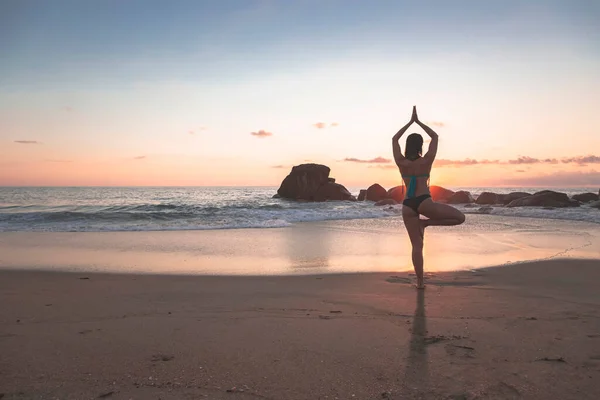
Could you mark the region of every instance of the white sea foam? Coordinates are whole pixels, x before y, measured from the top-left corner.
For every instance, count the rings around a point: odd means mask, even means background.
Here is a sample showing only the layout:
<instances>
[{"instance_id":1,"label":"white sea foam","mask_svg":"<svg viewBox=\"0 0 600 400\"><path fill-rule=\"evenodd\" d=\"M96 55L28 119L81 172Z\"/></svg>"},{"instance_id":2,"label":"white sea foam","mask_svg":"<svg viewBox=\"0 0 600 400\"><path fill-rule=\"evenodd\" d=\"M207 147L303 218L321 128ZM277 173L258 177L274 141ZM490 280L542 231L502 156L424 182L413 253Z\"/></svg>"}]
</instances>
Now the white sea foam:
<instances>
[{"instance_id":1,"label":"white sea foam","mask_svg":"<svg viewBox=\"0 0 600 400\"><path fill-rule=\"evenodd\" d=\"M402 205L375 207L372 202L340 202L304 203L270 198L277 188L0 188L0 231L158 231L285 227L300 222L386 218L400 215ZM600 223L600 210L584 205L580 207L549 209L530 207L511 208L492 206L491 214L501 216L575 220ZM468 214L480 213L479 206L472 208L456 206ZM510 191L524 190L528 188L515 188Z\"/></svg>"}]
</instances>

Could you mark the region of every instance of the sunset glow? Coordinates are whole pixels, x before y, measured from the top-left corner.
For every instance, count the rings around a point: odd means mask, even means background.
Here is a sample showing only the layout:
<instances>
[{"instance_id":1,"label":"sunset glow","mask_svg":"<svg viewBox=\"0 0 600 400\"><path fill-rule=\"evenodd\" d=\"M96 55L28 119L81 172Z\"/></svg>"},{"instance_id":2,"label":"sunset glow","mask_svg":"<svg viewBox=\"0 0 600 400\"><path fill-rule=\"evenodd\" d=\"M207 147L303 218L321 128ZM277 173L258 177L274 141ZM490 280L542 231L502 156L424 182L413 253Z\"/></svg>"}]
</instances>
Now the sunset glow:
<instances>
[{"instance_id":1,"label":"sunset glow","mask_svg":"<svg viewBox=\"0 0 600 400\"><path fill-rule=\"evenodd\" d=\"M309 161L329 165L333 177L348 187L378 182L388 187L401 183L392 159L391 137L409 119L412 106L416 104L421 118L440 134L440 148L430 183L451 186L600 186L600 46L600 7L590 2L457 2L435 1L421 2L271 1L181 2L130 1L126 2L12 1L0 3L0 185L117 186L177 186L278 185L292 166ZM416 126L408 132L424 133Z\"/></svg>"}]
</instances>

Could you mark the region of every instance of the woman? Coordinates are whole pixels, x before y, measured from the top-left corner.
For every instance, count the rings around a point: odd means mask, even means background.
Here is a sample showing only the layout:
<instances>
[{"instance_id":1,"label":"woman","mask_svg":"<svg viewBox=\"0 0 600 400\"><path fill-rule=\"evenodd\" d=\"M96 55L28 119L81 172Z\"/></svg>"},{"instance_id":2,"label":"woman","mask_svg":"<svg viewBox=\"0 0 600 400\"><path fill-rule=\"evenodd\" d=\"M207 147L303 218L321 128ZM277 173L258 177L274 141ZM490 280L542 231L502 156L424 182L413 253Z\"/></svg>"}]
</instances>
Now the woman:
<instances>
[{"instance_id":1,"label":"woman","mask_svg":"<svg viewBox=\"0 0 600 400\"><path fill-rule=\"evenodd\" d=\"M424 289L423 264L423 251L424 231L427 226L446 226L462 224L465 220L464 214L458 210L448 205L434 202L429 192L428 182L430 173L438 149L438 134L419 120L415 106L409 123L399 130L393 137L393 150L394 158L406 187L405 198L403 202L402 215L412 246L412 260L417 279L417 289ZM415 133L409 135L406 142L406 150L403 156L398 141L413 122L419 125L431 139L427 154L422 156L423 137ZM423 215L429 219L420 219L420 215Z\"/></svg>"}]
</instances>

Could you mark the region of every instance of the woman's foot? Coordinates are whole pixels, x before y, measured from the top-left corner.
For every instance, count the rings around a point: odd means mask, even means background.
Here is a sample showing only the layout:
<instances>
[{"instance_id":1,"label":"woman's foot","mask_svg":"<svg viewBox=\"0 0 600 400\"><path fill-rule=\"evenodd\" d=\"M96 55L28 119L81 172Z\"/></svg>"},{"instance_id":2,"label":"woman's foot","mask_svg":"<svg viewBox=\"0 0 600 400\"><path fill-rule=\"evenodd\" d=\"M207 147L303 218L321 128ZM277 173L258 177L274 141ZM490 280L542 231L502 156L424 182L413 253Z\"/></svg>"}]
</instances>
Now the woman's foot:
<instances>
[{"instance_id":1,"label":"woman's foot","mask_svg":"<svg viewBox=\"0 0 600 400\"><path fill-rule=\"evenodd\" d=\"M415 286L417 290L418 289L421 290L425 289L424 278L417 278L417 282Z\"/></svg>"}]
</instances>

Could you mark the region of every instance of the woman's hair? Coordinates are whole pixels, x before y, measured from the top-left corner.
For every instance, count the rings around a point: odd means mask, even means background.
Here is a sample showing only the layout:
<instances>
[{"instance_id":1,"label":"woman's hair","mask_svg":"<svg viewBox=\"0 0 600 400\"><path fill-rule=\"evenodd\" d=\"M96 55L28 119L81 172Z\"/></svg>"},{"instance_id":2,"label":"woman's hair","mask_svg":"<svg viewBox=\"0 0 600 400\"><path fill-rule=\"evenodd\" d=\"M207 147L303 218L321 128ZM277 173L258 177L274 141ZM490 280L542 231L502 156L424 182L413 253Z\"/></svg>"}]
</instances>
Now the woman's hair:
<instances>
[{"instance_id":1,"label":"woman's hair","mask_svg":"<svg viewBox=\"0 0 600 400\"><path fill-rule=\"evenodd\" d=\"M423 139L421 135L416 133L414 133L407 136L405 155L406 158L413 161L421 157L422 155Z\"/></svg>"}]
</instances>

